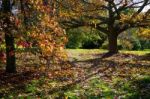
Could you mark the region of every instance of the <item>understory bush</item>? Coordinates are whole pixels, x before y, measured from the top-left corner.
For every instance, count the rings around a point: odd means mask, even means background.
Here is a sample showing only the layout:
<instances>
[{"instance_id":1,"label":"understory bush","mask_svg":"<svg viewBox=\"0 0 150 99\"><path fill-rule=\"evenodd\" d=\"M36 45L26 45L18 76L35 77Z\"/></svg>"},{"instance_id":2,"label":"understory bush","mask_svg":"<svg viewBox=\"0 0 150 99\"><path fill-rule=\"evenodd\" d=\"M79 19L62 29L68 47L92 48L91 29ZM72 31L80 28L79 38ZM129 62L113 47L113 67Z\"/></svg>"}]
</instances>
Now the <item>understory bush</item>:
<instances>
[{"instance_id":1,"label":"understory bush","mask_svg":"<svg viewBox=\"0 0 150 99\"><path fill-rule=\"evenodd\" d=\"M129 40L131 39L125 39L119 40L121 39L117 40L118 45L118 49L121 50L139 50L150 49L150 40L146 40L134 39ZM101 48L104 49L108 49L108 41L107 40L102 44Z\"/></svg>"},{"instance_id":2,"label":"understory bush","mask_svg":"<svg viewBox=\"0 0 150 99\"><path fill-rule=\"evenodd\" d=\"M128 50L141 50L141 45L139 40L135 38L131 38L133 39L124 39L120 40L121 44L123 49Z\"/></svg>"},{"instance_id":3,"label":"understory bush","mask_svg":"<svg viewBox=\"0 0 150 99\"><path fill-rule=\"evenodd\" d=\"M139 40L140 42L142 51L144 49L150 49L150 40L148 40L141 39Z\"/></svg>"},{"instance_id":4,"label":"understory bush","mask_svg":"<svg viewBox=\"0 0 150 99\"><path fill-rule=\"evenodd\" d=\"M108 49L108 42L107 37L106 35L102 33L97 30L86 27L82 27L75 29L71 29L67 31L68 41L67 45L66 46L67 48L71 48L75 49L77 48L90 49L97 48ZM150 49L150 40L146 39L141 38L143 37L138 37L136 33L136 29L132 29L134 30L130 30L123 33L119 35L117 42L118 42L118 49L121 50L139 50Z\"/></svg>"},{"instance_id":5,"label":"understory bush","mask_svg":"<svg viewBox=\"0 0 150 99\"><path fill-rule=\"evenodd\" d=\"M101 48L104 49L108 49L108 40L107 40L102 44ZM123 48L121 44L120 40L117 40L118 45L117 46L119 50L123 49Z\"/></svg>"},{"instance_id":6,"label":"understory bush","mask_svg":"<svg viewBox=\"0 0 150 99\"><path fill-rule=\"evenodd\" d=\"M104 41L105 41L106 37L105 35L96 30L83 27L81 28L75 29L71 29L67 31L68 41L67 45L65 46L68 48L74 48L74 49L78 48L89 49L96 48L100 48Z\"/></svg>"}]
</instances>

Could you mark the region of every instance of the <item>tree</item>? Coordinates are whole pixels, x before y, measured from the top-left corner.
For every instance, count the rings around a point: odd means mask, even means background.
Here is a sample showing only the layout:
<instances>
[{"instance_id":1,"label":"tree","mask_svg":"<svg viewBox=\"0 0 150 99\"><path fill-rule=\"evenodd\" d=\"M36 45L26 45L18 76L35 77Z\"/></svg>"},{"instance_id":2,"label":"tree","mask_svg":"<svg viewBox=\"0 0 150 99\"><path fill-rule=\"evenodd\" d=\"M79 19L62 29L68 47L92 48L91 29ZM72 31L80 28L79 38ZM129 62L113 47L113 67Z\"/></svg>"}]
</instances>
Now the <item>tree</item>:
<instances>
[{"instance_id":1,"label":"tree","mask_svg":"<svg viewBox=\"0 0 150 99\"><path fill-rule=\"evenodd\" d=\"M20 0L21 1L14 0L13 4L15 3L19 4L20 8L17 9L22 11L19 14L14 16L12 12L12 4L11 0L3 0L2 3L2 9L3 13L1 13L0 26L5 34L6 54L6 72L11 73L15 73L16 71L16 59L15 54L16 50L14 45L16 44L16 46L20 45L24 48L29 48L36 47L37 50L33 52L36 53L40 54L39 57L42 56L46 61L47 59L47 65L49 65L50 61L55 61L59 60L60 62L61 57L65 58L65 56L62 51L63 48L67 40L64 33L63 29L61 28L56 20L54 15L52 15L53 11L53 10L50 5L50 4L51 3L46 0L41 1L37 0L24 0L26 1ZM0 54L0 60L1 58L2 54L1 56ZM36 44L33 43L37 42L36 43ZM15 34L14 32L15 29Z\"/></svg>"},{"instance_id":2,"label":"tree","mask_svg":"<svg viewBox=\"0 0 150 99\"><path fill-rule=\"evenodd\" d=\"M74 28L82 26L90 26L104 33L108 36L109 46L108 51L109 49L109 53L116 53L118 52L117 43L117 38L119 34L129 29L134 28L144 27L145 28L150 25L149 17L150 9L145 12L143 12L143 10L146 6L150 5L150 1L148 0L73 0L75 1L69 0L64 0L61 2L59 2L62 8L62 9L60 12L61 15L60 22L61 23L68 28Z\"/></svg>"},{"instance_id":3,"label":"tree","mask_svg":"<svg viewBox=\"0 0 150 99\"><path fill-rule=\"evenodd\" d=\"M145 28L140 28L138 32L139 32L138 35L139 36L144 39L145 39L149 40L150 38L150 28L144 29Z\"/></svg>"},{"instance_id":4,"label":"tree","mask_svg":"<svg viewBox=\"0 0 150 99\"><path fill-rule=\"evenodd\" d=\"M3 29L5 33L5 37L6 49L6 58L7 56L6 63L6 72L12 73L16 72L16 66L15 62L16 64L15 54L14 39L11 29L12 29L11 14L11 5L10 0L4 0L2 1L3 15L4 13L3 20Z\"/></svg>"}]
</instances>

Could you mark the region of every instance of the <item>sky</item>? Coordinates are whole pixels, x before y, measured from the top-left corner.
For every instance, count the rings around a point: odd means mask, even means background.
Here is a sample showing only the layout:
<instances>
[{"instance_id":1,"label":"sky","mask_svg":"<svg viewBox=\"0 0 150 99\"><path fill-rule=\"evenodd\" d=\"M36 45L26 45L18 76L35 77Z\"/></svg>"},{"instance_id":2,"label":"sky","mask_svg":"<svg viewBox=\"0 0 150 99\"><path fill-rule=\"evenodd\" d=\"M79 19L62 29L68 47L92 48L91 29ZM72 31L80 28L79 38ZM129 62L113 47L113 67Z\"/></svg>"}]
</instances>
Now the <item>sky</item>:
<instances>
[{"instance_id":1,"label":"sky","mask_svg":"<svg viewBox=\"0 0 150 99\"><path fill-rule=\"evenodd\" d=\"M144 8L142 12L145 12L150 9L150 4ZM2 3L2 0L0 0L0 10L2 7L1 8ZM134 0L136 2L140 0ZM118 0L118 1L119 1L120 0Z\"/></svg>"},{"instance_id":2,"label":"sky","mask_svg":"<svg viewBox=\"0 0 150 99\"><path fill-rule=\"evenodd\" d=\"M2 1L3 0L0 0L0 8L1 10Z\"/></svg>"},{"instance_id":3,"label":"sky","mask_svg":"<svg viewBox=\"0 0 150 99\"><path fill-rule=\"evenodd\" d=\"M149 10L150 9L150 5L146 6L143 10L143 12L145 12Z\"/></svg>"}]
</instances>

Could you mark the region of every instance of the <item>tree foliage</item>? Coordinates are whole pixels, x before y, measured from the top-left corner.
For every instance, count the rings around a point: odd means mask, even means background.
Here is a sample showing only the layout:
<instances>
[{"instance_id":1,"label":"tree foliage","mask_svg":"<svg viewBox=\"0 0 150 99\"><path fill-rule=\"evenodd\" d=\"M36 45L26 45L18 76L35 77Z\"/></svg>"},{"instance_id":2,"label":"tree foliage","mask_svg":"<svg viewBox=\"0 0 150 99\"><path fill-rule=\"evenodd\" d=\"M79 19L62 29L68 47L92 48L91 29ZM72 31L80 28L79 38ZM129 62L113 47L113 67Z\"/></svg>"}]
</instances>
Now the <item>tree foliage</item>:
<instances>
[{"instance_id":1,"label":"tree foliage","mask_svg":"<svg viewBox=\"0 0 150 99\"><path fill-rule=\"evenodd\" d=\"M67 32L68 42L66 46L68 48L78 48L89 49L96 48L100 48L102 44L106 39L106 35L100 32L93 28L87 27L79 27L81 28L69 29Z\"/></svg>"},{"instance_id":2,"label":"tree foliage","mask_svg":"<svg viewBox=\"0 0 150 99\"><path fill-rule=\"evenodd\" d=\"M59 2L63 10L60 11L60 22L65 26L69 26L65 28L74 28L82 26L90 26L106 34L107 34L109 42L109 51L110 53L114 53L118 52L117 45L117 38L120 33L122 33L127 30L133 28L137 28L141 27L145 28L150 25L149 18L149 13L150 13L149 9L145 12L143 12L144 8L150 4L149 0L73 0L75 1L69 0L64 0L61 2Z\"/></svg>"},{"instance_id":3,"label":"tree foliage","mask_svg":"<svg viewBox=\"0 0 150 99\"><path fill-rule=\"evenodd\" d=\"M145 28L140 28L138 35L142 38L146 39L150 39L150 28L144 29Z\"/></svg>"},{"instance_id":4,"label":"tree foliage","mask_svg":"<svg viewBox=\"0 0 150 99\"><path fill-rule=\"evenodd\" d=\"M63 29L61 28L56 20L55 16L53 16L54 11L52 6L50 6L51 2L47 1L31 0L27 0L23 1L23 0L18 1L16 0L12 3L8 0L4 0L3 2L1 16L1 20L0 18L1 24L2 33L6 33L5 34L5 39L8 34L7 40L6 38L5 43L12 44L11 45L13 49L8 49L10 48L6 45L6 55L7 53L6 59L7 59L6 63L10 63L5 66L9 68L9 71L6 67L6 72L14 72L16 71L15 60L15 45L17 46L21 46L24 48L31 48L35 47L37 49L34 51L34 55L36 53L39 58L41 57L47 60L47 65L50 65L50 62L57 62L64 59L67 56L62 52L65 44L67 40ZM12 6L17 7L18 12L14 14L12 13L12 9L10 8L14 7ZM1 57L4 57L5 52L1 52ZM9 40L11 40L12 38L13 42ZM9 11L6 10L9 9ZM17 5L12 5L15 4ZM6 6L9 5L11 6ZM9 30L8 32L6 31ZM0 38L3 39L4 39L4 38Z\"/></svg>"}]
</instances>

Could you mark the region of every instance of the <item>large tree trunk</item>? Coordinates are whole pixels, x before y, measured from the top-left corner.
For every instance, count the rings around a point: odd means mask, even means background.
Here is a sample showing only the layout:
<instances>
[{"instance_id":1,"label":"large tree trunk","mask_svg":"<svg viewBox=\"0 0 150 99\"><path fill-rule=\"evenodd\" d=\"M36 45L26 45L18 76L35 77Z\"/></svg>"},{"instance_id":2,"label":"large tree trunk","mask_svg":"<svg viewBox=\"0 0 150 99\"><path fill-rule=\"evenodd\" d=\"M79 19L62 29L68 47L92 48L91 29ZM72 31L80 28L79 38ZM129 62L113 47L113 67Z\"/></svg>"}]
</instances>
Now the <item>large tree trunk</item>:
<instances>
[{"instance_id":1,"label":"large tree trunk","mask_svg":"<svg viewBox=\"0 0 150 99\"><path fill-rule=\"evenodd\" d=\"M108 36L108 44L109 42L108 47L109 53L113 54L118 53L117 40L118 35L113 33L110 33Z\"/></svg>"},{"instance_id":2,"label":"large tree trunk","mask_svg":"<svg viewBox=\"0 0 150 99\"><path fill-rule=\"evenodd\" d=\"M17 72L16 71L16 66L15 62L16 64L15 57L15 50L14 43L14 39L13 35L11 31L12 27L11 20L10 22L11 7L10 0L3 0L2 3L3 10L4 16L4 25L3 23L4 27L5 36L6 50L6 72L11 73Z\"/></svg>"}]
</instances>

